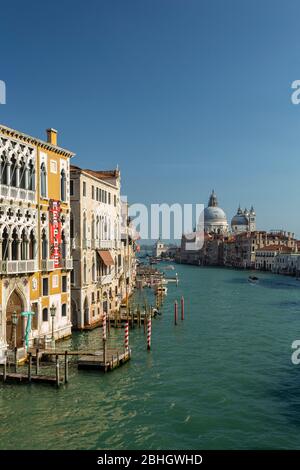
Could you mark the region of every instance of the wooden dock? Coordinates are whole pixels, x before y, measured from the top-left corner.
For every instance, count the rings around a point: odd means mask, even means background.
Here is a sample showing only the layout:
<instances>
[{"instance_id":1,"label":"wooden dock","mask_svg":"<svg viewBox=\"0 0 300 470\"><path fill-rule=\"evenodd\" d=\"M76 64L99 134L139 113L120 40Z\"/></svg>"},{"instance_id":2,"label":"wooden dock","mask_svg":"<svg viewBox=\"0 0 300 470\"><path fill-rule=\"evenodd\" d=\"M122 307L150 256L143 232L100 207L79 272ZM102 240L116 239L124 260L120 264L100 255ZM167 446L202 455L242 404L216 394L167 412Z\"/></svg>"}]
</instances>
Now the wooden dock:
<instances>
[{"instance_id":1,"label":"wooden dock","mask_svg":"<svg viewBox=\"0 0 300 470\"><path fill-rule=\"evenodd\" d=\"M115 350L106 350L105 355L103 350L92 354L84 355L78 357L78 369L87 369L100 370L104 372L110 371L122 365L130 360L131 356L131 349L121 351Z\"/></svg>"},{"instance_id":2,"label":"wooden dock","mask_svg":"<svg viewBox=\"0 0 300 470\"><path fill-rule=\"evenodd\" d=\"M28 383L42 383L46 384L57 385L57 381L56 376L40 375L32 375L30 379L28 376L29 375L25 373L21 373L7 372L4 379L4 373L0 373L0 378L3 382L12 383L21 383L19 382ZM60 383L63 383L63 379L62 376L59 380Z\"/></svg>"}]
</instances>

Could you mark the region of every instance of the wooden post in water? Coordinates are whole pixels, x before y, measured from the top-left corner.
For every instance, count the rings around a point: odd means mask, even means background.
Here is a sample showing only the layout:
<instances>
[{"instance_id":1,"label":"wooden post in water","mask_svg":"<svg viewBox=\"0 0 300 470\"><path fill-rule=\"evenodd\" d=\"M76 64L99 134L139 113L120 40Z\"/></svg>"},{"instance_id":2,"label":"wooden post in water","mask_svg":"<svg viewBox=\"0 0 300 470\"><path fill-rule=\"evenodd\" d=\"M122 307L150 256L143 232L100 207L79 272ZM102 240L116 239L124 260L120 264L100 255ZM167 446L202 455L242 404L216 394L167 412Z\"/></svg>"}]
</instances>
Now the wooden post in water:
<instances>
[{"instance_id":1,"label":"wooden post in water","mask_svg":"<svg viewBox=\"0 0 300 470\"><path fill-rule=\"evenodd\" d=\"M143 320L144 334L146 334L146 310L144 310Z\"/></svg>"},{"instance_id":2,"label":"wooden post in water","mask_svg":"<svg viewBox=\"0 0 300 470\"><path fill-rule=\"evenodd\" d=\"M110 313L107 314L108 318L107 328L108 336L110 336Z\"/></svg>"},{"instance_id":3,"label":"wooden post in water","mask_svg":"<svg viewBox=\"0 0 300 470\"><path fill-rule=\"evenodd\" d=\"M125 352L127 352L129 347L129 325L127 321L125 325L124 338L124 344Z\"/></svg>"},{"instance_id":4,"label":"wooden post in water","mask_svg":"<svg viewBox=\"0 0 300 470\"><path fill-rule=\"evenodd\" d=\"M103 331L103 354L104 370L106 373L106 312L104 312L103 315L103 321L102 325Z\"/></svg>"},{"instance_id":5,"label":"wooden post in water","mask_svg":"<svg viewBox=\"0 0 300 470\"><path fill-rule=\"evenodd\" d=\"M68 352L66 349L65 354L65 359L64 368L65 370L64 369L65 375L65 383L68 383L68 356Z\"/></svg>"},{"instance_id":6,"label":"wooden post in water","mask_svg":"<svg viewBox=\"0 0 300 470\"><path fill-rule=\"evenodd\" d=\"M178 311L178 304L177 300L175 300L174 307L174 324L177 325Z\"/></svg>"},{"instance_id":7,"label":"wooden post in water","mask_svg":"<svg viewBox=\"0 0 300 470\"><path fill-rule=\"evenodd\" d=\"M39 373L39 350L37 347L36 352L36 375L40 374Z\"/></svg>"},{"instance_id":8,"label":"wooden post in water","mask_svg":"<svg viewBox=\"0 0 300 470\"><path fill-rule=\"evenodd\" d=\"M56 355L56 382L57 387L59 387L60 382L59 369L59 357L60 356Z\"/></svg>"},{"instance_id":9,"label":"wooden post in water","mask_svg":"<svg viewBox=\"0 0 300 470\"><path fill-rule=\"evenodd\" d=\"M3 364L3 382L7 381L6 380L7 370L7 361L5 356Z\"/></svg>"},{"instance_id":10,"label":"wooden post in water","mask_svg":"<svg viewBox=\"0 0 300 470\"><path fill-rule=\"evenodd\" d=\"M181 300L181 320L184 320L184 298L182 295Z\"/></svg>"},{"instance_id":11,"label":"wooden post in water","mask_svg":"<svg viewBox=\"0 0 300 470\"><path fill-rule=\"evenodd\" d=\"M14 354L15 368L14 366L15 370L15 373L17 373L17 347L15 347L14 350Z\"/></svg>"},{"instance_id":12,"label":"wooden post in water","mask_svg":"<svg viewBox=\"0 0 300 470\"><path fill-rule=\"evenodd\" d=\"M147 337L147 350L149 351L151 348L151 315L148 316L148 320Z\"/></svg>"},{"instance_id":13,"label":"wooden post in water","mask_svg":"<svg viewBox=\"0 0 300 470\"><path fill-rule=\"evenodd\" d=\"M28 366L28 381L31 382L31 377L32 361L32 354L30 351L29 355Z\"/></svg>"}]
</instances>

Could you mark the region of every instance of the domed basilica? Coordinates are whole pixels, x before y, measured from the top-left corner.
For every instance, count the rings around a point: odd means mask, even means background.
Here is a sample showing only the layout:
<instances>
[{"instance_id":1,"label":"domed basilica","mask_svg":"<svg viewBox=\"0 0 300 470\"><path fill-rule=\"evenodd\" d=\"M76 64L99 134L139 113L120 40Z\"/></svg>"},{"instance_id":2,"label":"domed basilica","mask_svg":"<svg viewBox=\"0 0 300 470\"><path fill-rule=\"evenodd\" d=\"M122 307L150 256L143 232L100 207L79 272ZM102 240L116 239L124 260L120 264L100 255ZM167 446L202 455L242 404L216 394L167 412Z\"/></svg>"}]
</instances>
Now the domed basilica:
<instances>
[{"instance_id":1,"label":"domed basilica","mask_svg":"<svg viewBox=\"0 0 300 470\"><path fill-rule=\"evenodd\" d=\"M204 230L206 233L221 234L225 234L229 232L229 228L226 215L223 209L218 206L218 201L215 193L213 189L209 199L208 206L204 210L204 221L201 223L199 218L198 229L200 231L204 223ZM256 230L256 215L253 206L252 206L249 212L246 208L243 212L239 206L236 214L231 221L231 231L234 233L238 233Z\"/></svg>"}]
</instances>

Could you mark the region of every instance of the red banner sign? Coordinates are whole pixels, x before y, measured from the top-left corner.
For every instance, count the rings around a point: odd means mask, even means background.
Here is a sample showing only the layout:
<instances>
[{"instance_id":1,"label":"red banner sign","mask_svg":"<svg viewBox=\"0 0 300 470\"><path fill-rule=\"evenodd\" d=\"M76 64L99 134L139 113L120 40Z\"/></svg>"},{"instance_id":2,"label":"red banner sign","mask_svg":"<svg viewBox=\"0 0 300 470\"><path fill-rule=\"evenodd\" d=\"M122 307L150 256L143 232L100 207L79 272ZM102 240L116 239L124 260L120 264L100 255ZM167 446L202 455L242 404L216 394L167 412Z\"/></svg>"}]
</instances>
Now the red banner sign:
<instances>
[{"instance_id":1,"label":"red banner sign","mask_svg":"<svg viewBox=\"0 0 300 470\"><path fill-rule=\"evenodd\" d=\"M55 268L61 267L61 260L62 256L61 249L61 223L60 214L61 212L60 201L50 200L49 205L49 209L50 219L49 223L50 233L50 258L54 260L54 264Z\"/></svg>"}]
</instances>

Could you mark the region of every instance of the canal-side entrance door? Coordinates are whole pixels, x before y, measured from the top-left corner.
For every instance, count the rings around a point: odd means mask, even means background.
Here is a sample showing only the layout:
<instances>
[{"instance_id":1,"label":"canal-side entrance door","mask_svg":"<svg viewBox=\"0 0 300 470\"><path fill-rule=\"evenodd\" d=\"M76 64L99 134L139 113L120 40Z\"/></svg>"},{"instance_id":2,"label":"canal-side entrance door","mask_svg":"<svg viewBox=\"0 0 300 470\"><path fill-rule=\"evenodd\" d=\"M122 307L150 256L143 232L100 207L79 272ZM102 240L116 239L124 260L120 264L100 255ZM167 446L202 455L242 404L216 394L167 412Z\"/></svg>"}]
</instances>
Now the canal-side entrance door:
<instances>
[{"instance_id":1,"label":"canal-side entrance door","mask_svg":"<svg viewBox=\"0 0 300 470\"><path fill-rule=\"evenodd\" d=\"M15 311L17 314L18 319L16 329L16 346L20 348L23 344L23 317L21 317L21 313L23 310L23 304L22 300L17 292L13 291L10 296L7 303L6 312L6 338L7 342L11 348L14 348L14 333L12 321L12 315Z\"/></svg>"}]
</instances>

